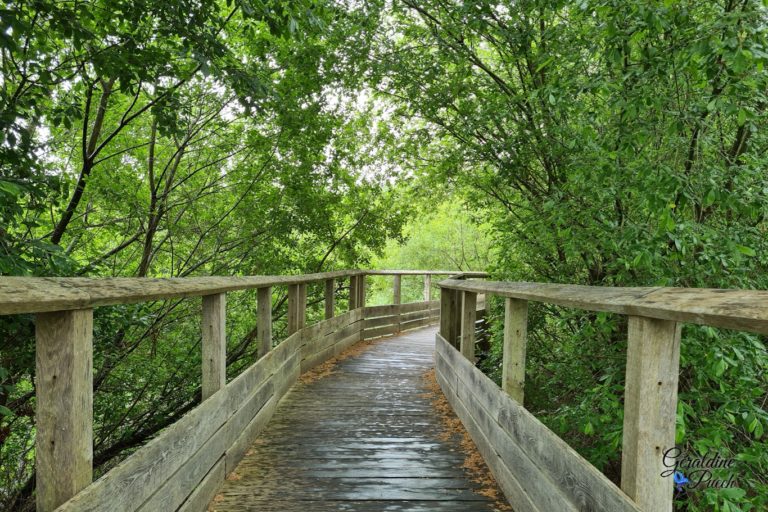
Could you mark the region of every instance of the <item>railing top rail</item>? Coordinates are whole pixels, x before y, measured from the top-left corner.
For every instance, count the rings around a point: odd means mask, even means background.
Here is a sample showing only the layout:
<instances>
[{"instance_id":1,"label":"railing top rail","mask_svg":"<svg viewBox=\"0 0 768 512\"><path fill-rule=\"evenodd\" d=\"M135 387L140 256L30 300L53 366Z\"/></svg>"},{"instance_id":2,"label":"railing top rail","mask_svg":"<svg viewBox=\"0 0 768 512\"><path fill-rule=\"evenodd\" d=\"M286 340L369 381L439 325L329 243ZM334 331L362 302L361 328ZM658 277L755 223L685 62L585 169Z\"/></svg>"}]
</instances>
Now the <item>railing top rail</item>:
<instances>
[{"instance_id":1,"label":"railing top rail","mask_svg":"<svg viewBox=\"0 0 768 512\"><path fill-rule=\"evenodd\" d=\"M441 288L529 300L594 311L600 311L662 319L768 334L768 291L757 290L653 287L609 287L523 282L471 281L448 279L438 283Z\"/></svg>"},{"instance_id":2,"label":"railing top rail","mask_svg":"<svg viewBox=\"0 0 768 512\"><path fill-rule=\"evenodd\" d=\"M489 274L485 272L474 271L440 270L400 270L394 269L392 270L366 270L360 272L369 275L442 275L453 276L476 277L485 277Z\"/></svg>"},{"instance_id":3,"label":"railing top rail","mask_svg":"<svg viewBox=\"0 0 768 512\"><path fill-rule=\"evenodd\" d=\"M463 273L459 271L385 270L342 270L338 271L298 275L266 276L223 276L176 278L66 278L44 277L0 277L0 315L46 312L89 308L93 307L208 295L233 291L316 282L331 279L373 274L390 275L398 274L429 275L486 274L478 273Z\"/></svg>"}]
</instances>

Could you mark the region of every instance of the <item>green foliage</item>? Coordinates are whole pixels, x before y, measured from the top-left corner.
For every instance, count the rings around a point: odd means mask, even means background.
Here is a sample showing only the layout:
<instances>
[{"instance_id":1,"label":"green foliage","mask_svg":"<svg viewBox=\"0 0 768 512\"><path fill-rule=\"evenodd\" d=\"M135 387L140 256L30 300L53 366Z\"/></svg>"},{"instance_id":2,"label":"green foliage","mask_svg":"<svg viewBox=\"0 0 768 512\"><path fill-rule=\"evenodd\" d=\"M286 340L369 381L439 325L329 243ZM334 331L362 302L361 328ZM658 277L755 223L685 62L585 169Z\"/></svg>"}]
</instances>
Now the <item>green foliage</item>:
<instances>
[{"instance_id":1,"label":"green foliage","mask_svg":"<svg viewBox=\"0 0 768 512\"><path fill-rule=\"evenodd\" d=\"M645 285L768 288L766 261L768 50L765 1L523 0L513 3L420 1L330 3L316 0L169 2L102 0L75 3L19 0L4 3L0 18L0 275L153 276L232 275L315 271L373 263L380 267L491 269L497 278L621 286ZM98 309L95 320L95 449L97 472L104 472L194 405L200 395L198 301L169 301ZM677 442L700 453L713 451L739 459L740 488L690 493L679 510L760 510L768 507L766 353L764 337L688 326L683 335ZM535 305L531 310L527 406L613 479L619 471L626 328L624 319ZM0 504L11 511L31 508L34 465L34 340L31 316L0 318ZM255 358L253 293L231 294L228 339L230 378ZM484 370L499 379L501 311L495 303L492 348L481 357ZM277 338L284 332L285 290L276 290L273 307ZM373 282L374 301L389 302L390 279ZM320 318L322 289L311 288L309 317ZM421 282L403 280L405 301L421 298Z\"/></svg>"},{"instance_id":2,"label":"green foliage","mask_svg":"<svg viewBox=\"0 0 768 512\"><path fill-rule=\"evenodd\" d=\"M374 142L387 134L373 132L370 106L349 107L350 90L360 84L360 77L347 73L366 50L375 21L359 10L312 0L169 2L102 0L74 3L37 0L6 2L0 13L0 275L181 277L185 276L298 273L361 266L399 232L412 210L388 179L392 173ZM194 406L200 399L199 301L188 300L96 309L94 342L94 449L97 475L104 472ZM0 317L0 510L34 509L34 340L32 318L28 316ZM229 306L228 367L232 378L256 358L254 294L232 294ZM285 290L276 289L274 309L276 339L284 335ZM311 289L311 302L323 295Z\"/></svg>"},{"instance_id":3,"label":"green foliage","mask_svg":"<svg viewBox=\"0 0 768 512\"><path fill-rule=\"evenodd\" d=\"M494 260L495 255L492 249L488 225L477 223L472 217L466 206L452 198L424 212L416 219L405 225L403 231L404 241L389 239L381 256L373 257L371 261L372 268L391 269L460 270L464 271L477 270L481 271L489 267ZM370 304L388 304L392 302L392 277L368 277L369 300ZM401 284L401 297L403 303L423 300L423 278L403 276ZM433 281L432 299L436 300L439 296L436 277Z\"/></svg>"},{"instance_id":4,"label":"green foliage","mask_svg":"<svg viewBox=\"0 0 768 512\"><path fill-rule=\"evenodd\" d=\"M512 4L485 1L458 3L404 0L394 4L390 30L401 35L382 43L376 62L376 87L383 97L393 98L399 115L417 119L404 129L419 183L460 194L467 204L486 210L499 256L493 272L497 278L617 286L666 286L767 288L765 220L768 188L765 127L768 83L766 23L768 12L762 1L725 2L588 0L577 2L526 0ZM740 491L711 489L688 493L679 510L761 510L766 508L766 395L764 338L689 327L684 332L677 438L686 448L717 450L745 461L739 470ZM613 479L618 479L626 326L620 319L538 306L531 316L527 406ZM484 370L498 379L500 334L496 326L494 345L483 361Z\"/></svg>"}]
</instances>

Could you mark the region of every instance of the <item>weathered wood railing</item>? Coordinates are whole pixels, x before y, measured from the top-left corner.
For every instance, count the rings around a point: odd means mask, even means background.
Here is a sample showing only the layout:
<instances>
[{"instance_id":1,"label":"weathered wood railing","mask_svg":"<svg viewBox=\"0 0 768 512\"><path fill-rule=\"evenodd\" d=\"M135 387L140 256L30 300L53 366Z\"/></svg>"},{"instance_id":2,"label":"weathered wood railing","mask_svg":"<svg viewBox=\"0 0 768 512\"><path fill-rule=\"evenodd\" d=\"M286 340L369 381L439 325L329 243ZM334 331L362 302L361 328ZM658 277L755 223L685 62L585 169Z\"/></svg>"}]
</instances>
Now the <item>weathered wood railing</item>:
<instances>
[{"instance_id":1,"label":"weathered wood railing","mask_svg":"<svg viewBox=\"0 0 768 512\"><path fill-rule=\"evenodd\" d=\"M673 481L664 477L663 451L674 446L681 328L684 322L768 334L768 291L665 288L609 288L551 284L450 280L441 281L441 318L436 350L436 366L439 383L511 502L518 511L619 511L670 512L673 504ZM629 315L621 477L621 490L523 408L528 300L587 310ZM472 352L474 344L474 303L478 293L505 297L502 389L475 367Z\"/></svg>"},{"instance_id":2,"label":"weathered wood railing","mask_svg":"<svg viewBox=\"0 0 768 512\"><path fill-rule=\"evenodd\" d=\"M0 315L35 313L36 343L36 502L38 511L108 511L204 510L223 477L233 469L257 434L266 425L278 403L300 374L336 355L353 343L436 322L437 303L430 300L430 276L455 274L448 271L368 271L352 270L295 276L209 277L174 279L108 278L104 279L0 277ZM202 296L202 404L93 483L93 309L100 306ZM260 350L258 361L226 384L226 293L231 291L257 289L257 333ZM365 307L365 275L394 275L394 305ZM272 329L273 287L288 288L287 337L273 349ZM325 281L325 320L306 327L307 284ZM400 304L400 279L402 275L425 275L424 302ZM350 279L349 312L335 315L335 280Z\"/></svg>"}]
</instances>

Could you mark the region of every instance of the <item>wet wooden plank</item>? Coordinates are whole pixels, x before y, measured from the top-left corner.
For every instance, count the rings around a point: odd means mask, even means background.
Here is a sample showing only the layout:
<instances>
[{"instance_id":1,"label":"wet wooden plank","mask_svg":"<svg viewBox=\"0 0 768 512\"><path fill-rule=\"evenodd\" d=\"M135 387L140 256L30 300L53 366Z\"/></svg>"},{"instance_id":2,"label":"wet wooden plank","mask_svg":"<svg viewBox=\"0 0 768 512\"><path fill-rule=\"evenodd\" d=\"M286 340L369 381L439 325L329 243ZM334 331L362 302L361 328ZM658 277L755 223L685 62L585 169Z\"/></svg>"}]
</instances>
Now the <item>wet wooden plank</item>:
<instances>
[{"instance_id":1,"label":"wet wooden plank","mask_svg":"<svg viewBox=\"0 0 768 512\"><path fill-rule=\"evenodd\" d=\"M476 492L478 485L472 482L463 465L465 457L457 439L444 440L439 436L442 426L429 397L423 375L433 365L434 329L427 329L375 342L358 355L342 360L329 375L316 380L297 384L280 403L272 419L234 471L223 484L209 508L222 512L254 510L306 511L369 510L491 511L495 508L488 498Z\"/></svg>"}]
</instances>

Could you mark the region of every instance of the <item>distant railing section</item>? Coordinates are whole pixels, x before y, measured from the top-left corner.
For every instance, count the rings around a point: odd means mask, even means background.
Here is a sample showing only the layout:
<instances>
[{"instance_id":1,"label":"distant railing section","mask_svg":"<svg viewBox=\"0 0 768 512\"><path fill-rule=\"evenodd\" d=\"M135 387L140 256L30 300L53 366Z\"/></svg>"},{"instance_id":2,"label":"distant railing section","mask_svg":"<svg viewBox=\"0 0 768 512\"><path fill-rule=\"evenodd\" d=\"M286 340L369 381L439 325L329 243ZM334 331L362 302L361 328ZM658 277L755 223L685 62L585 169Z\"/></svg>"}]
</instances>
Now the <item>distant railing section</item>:
<instances>
[{"instance_id":1,"label":"distant railing section","mask_svg":"<svg viewBox=\"0 0 768 512\"><path fill-rule=\"evenodd\" d=\"M673 482L661 476L667 469L663 464L663 452L674 446L679 366L681 327L684 322L768 334L768 291L648 287L640 288L596 287L540 283L449 280L439 282L441 311L436 357L438 379L447 397L469 431L508 498L522 509L672 512ZM527 335L528 300L593 311L610 312L629 316L621 476L621 490L523 408ZM505 297L502 384L501 390L476 368L474 359L476 302L478 294Z\"/></svg>"},{"instance_id":2,"label":"distant railing section","mask_svg":"<svg viewBox=\"0 0 768 512\"><path fill-rule=\"evenodd\" d=\"M355 342L429 324L437 320L437 302L430 301L431 276L482 277L484 273L458 273L454 271L392 270L347 270L294 276L209 277L157 279L143 278L62 278L0 277L0 315L35 313L36 349L36 500L38 512L58 510L203 510L223 476L233 469L253 439L266 424L278 402L302 372L333 357ZM94 307L202 296L202 403L93 484L93 311ZM226 294L230 291L257 289L257 316L258 360L227 385L226 381ZM273 350L272 318L272 287L288 287L287 337ZM393 305L365 307L366 275L393 275ZM325 321L306 327L307 284L324 281ZM424 275L424 302L400 305L400 280L403 275ZM349 312L337 316L335 310L336 281L349 278Z\"/></svg>"}]
</instances>

